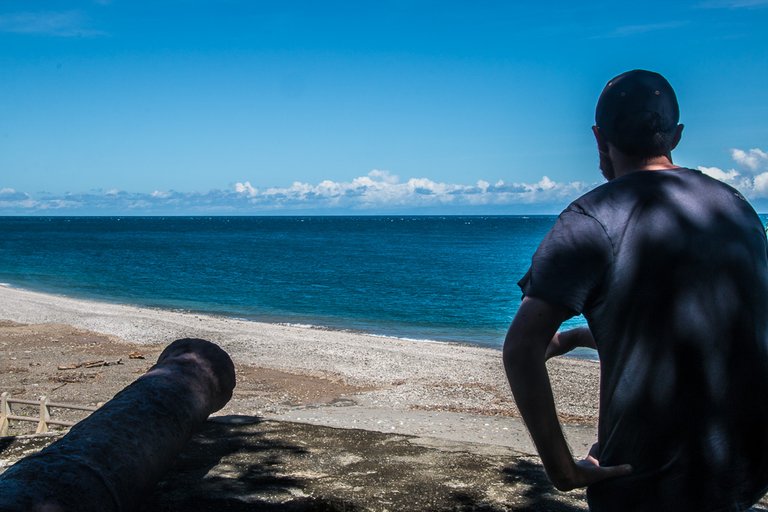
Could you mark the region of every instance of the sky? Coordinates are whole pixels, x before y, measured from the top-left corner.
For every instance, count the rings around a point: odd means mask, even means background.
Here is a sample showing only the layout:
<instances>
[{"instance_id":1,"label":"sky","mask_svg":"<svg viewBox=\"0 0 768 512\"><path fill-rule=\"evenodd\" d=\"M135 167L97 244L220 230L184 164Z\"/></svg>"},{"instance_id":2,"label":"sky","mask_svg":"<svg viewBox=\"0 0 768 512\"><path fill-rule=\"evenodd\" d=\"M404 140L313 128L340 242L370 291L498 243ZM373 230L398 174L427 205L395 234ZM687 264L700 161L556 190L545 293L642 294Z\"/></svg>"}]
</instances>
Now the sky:
<instances>
[{"instance_id":1,"label":"sky","mask_svg":"<svg viewBox=\"0 0 768 512\"><path fill-rule=\"evenodd\" d=\"M592 132L595 102L607 80L624 71L639 68L662 72L677 91L685 131L674 157L677 164L699 169L740 189L761 212L768 208L768 0L616 1L561 2L382 0L378 1L114 0L0 0L0 215L485 214L556 213L578 196L602 182Z\"/></svg>"}]
</instances>

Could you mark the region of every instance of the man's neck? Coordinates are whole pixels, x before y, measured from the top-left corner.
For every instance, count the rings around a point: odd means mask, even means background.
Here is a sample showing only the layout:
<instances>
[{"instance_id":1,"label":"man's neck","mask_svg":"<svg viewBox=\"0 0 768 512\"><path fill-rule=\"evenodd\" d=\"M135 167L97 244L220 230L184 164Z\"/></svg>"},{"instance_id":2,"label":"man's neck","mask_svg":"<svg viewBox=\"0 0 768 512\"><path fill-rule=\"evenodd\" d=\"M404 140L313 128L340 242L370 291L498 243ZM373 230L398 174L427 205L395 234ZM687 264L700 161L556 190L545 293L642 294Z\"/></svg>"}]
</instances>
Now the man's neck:
<instances>
[{"instance_id":1,"label":"man's neck","mask_svg":"<svg viewBox=\"0 0 768 512\"><path fill-rule=\"evenodd\" d=\"M617 151L612 151L611 156L614 167L615 176L618 177L635 172L642 171L651 171L666 170L678 168L672 161L671 155L662 155L654 157L641 159L633 158L627 156Z\"/></svg>"}]
</instances>

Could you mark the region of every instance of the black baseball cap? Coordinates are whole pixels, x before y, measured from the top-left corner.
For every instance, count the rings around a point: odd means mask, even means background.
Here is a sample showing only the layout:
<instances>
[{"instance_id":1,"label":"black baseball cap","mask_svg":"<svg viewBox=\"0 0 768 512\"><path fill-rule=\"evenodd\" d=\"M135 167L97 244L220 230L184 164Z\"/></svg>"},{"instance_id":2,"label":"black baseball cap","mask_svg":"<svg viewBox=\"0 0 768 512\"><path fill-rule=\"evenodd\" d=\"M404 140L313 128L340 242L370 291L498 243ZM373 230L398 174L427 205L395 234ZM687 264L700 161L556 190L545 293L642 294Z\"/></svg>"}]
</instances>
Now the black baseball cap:
<instances>
[{"instance_id":1,"label":"black baseball cap","mask_svg":"<svg viewBox=\"0 0 768 512\"><path fill-rule=\"evenodd\" d=\"M668 81L660 74L644 70L633 70L621 74L609 81L603 90L597 103L595 119L599 131L611 142L623 149L631 150L636 145L642 146L645 140L649 139L660 133L671 133L679 123L679 107L675 93Z\"/></svg>"}]
</instances>

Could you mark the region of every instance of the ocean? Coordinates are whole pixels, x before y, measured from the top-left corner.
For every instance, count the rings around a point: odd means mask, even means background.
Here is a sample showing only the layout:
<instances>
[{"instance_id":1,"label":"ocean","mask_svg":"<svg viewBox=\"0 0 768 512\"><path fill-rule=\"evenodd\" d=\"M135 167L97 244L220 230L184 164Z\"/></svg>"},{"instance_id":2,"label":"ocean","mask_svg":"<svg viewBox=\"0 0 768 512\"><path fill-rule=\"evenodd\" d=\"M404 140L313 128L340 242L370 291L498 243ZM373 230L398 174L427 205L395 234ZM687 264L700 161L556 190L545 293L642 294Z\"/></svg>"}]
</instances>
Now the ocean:
<instances>
[{"instance_id":1,"label":"ocean","mask_svg":"<svg viewBox=\"0 0 768 512\"><path fill-rule=\"evenodd\" d=\"M86 299L141 306L208 313L258 321L307 325L405 338L456 342L500 348L507 328L522 298L516 282L524 275L536 246L557 218L553 216L351 216L261 217L0 217L0 282L16 287ZM587 349L573 354L577 357L595 358L595 352ZM575 317L565 327L585 325L583 317Z\"/></svg>"}]
</instances>

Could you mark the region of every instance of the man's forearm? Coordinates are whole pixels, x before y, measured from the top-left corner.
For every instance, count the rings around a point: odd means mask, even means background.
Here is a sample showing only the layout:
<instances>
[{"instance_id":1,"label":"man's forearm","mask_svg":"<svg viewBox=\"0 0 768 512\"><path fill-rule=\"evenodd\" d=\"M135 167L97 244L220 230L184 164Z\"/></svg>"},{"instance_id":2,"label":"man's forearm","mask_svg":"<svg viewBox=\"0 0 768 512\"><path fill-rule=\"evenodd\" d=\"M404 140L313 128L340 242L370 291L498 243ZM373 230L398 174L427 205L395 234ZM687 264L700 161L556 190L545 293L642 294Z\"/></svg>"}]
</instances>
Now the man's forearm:
<instances>
[{"instance_id":1,"label":"man's forearm","mask_svg":"<svg viewBox=\"0 0 768 512\"><path fill-rule=\"evenodd\" d=\"M588 327L579 327L558 333L559 336L565 344L572 347L572 348L581 347L597 349L595 341L591 331Z\"/></svg>"},{"instance_id":2,"label":"man's forearm","mask_svg":"<svg viewBox=\"0 0 768 512\"><path fill-rule=\"evenodd\" d=\"M565 490L573 488L573 475L575 468L575 463L566 441L556 413L554 399L548 374L544 362L544 351L539 348L547 345L524 345L516 343L514 339L508 339L504 350L504 362L508 380L521 415L530 433L549 478L558 489Z\"/></svg>"},{"instance_id":3,"label":"man's forearm","mask_svg":"<svg viewBox=\"0 0 768 512\"><path fill-rule=\"evenodd\" d=\"M556 413L554 399L545 363L548 347L557 329L571 313L566 309L538 299L525 297L509 329L504 347L503 358L507 376L521 415L533 439L550 480L560 491L587 486L605 479L629 474L633 469L628 465L606 467L600 466L597 461L587 459L576 464L571 454Z\"/></svg>"},{"instance_id":4,"label":"man's forearm","mask_svg":"<svg viewBox=\"0 0 768 512\"><path fill-rule=\"evenodd\" d=\"M596 344L593 335L588 327L579 327L573 329L557 332L552 338L548 345L546 352L546 359L562 355L567 353L578 347L582 347L596 349Z\"/></svg>"}]
</instances>

